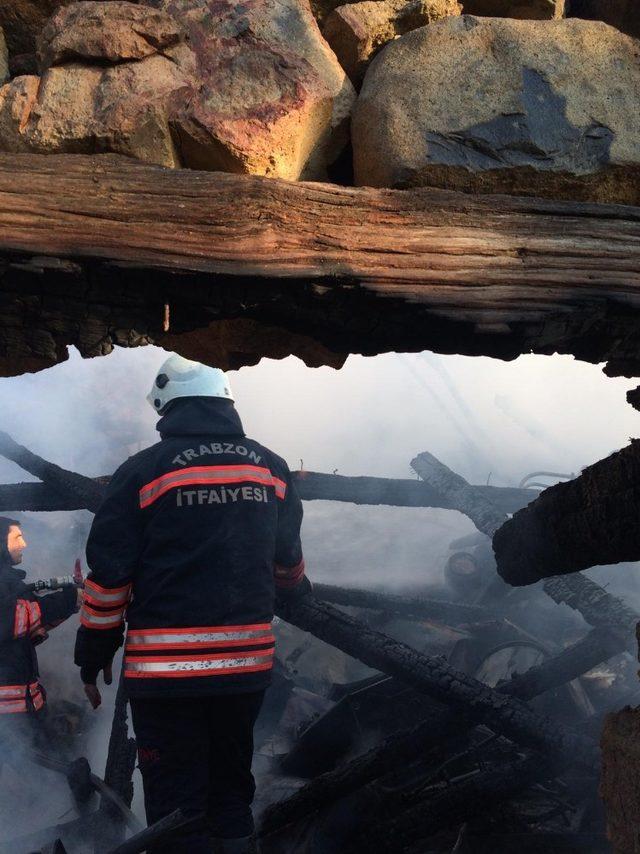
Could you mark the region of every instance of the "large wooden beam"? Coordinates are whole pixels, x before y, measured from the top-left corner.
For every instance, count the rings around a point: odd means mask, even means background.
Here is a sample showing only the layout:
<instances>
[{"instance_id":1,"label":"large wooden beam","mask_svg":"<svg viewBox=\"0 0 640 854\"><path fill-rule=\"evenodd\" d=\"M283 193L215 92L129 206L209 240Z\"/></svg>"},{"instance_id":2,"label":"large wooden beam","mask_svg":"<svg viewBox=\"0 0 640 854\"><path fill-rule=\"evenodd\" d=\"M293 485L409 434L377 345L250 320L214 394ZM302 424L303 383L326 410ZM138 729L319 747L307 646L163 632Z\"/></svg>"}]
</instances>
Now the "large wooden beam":
<instances>
[{"instance_id":1,"label":"large wooden beam","mask_svg":"<svg viewBox=\"0 0 640 854\"><path fill-rule=\"evenodd\" d=\"M493 544L499 574L509 583L516 586L529 584L543 578L571 573L593 566L640 560L640 528L637 521L640 513L640 440L635 439L629 446L588 467L574 480L549 487L538 498L507 521L495 534Z\"/></svg>"},{"instance_id":2,"label":"large wooden beam","mask_svg":"<svg viewBox=\"0 0 640 854\"><path fill-rule=\"evenodd\" d=\"M37 369L65 358L65 345L75 344L84 355L101 355L117 344L132 346L152 341L222 366L249 364L264 356L299 355L311 364L339 364L346 353L431 350L512 358L523 352L565 352L595 362L610 360L609 370L640 373L640 209L501 196L474 196L433 189L399 191L287 182L256 177L157 168L114 156L0 154L0 370L7 374Z\"/></svg>"},{"instance_id":3,"label":"large wooden beam","mask_svg":"<svg viewBox=\"0 0 640 854\"><path fill-rule=\"evenodd\" d=\"M353 477L306 471L292 472L299 494L303 500L326 500L353 503L359 505L386 505L390 506L451 508L445 495L439 493L428 484L409 480L372 477ZM12 484L0 484L0 512L11 511L31 511L35 512L86 509L81 499L76 494L51 487L43 483L16 483ZM479 486L474 487L496 506L506 513L513 513L525 506L539 494L536 490L511 487ZM110 475L94 479L104 486L108 483Z\"/></svg>"}]
</instances>

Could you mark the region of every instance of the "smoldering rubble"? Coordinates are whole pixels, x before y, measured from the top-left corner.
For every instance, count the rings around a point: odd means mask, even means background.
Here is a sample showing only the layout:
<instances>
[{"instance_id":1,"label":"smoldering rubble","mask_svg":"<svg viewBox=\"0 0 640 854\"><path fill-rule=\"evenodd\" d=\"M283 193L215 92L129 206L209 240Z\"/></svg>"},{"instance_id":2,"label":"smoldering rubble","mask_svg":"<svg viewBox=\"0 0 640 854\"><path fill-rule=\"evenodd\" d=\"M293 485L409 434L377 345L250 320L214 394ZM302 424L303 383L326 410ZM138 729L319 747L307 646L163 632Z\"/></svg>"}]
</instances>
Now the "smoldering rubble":
<instances>
[{"instance_id":1,"label":"smoldering rubble","mask_svg":"<svg viewBox=\"0 0 640 854\"><path fill-rule=\"evenodd\" d=\"M512 513L536 504L539 492L531 488L474 487L426 451L410 462L421 481L350 478L301 470L295 476L302 498L456 509L472 520L478 532L452 542L441 583L425 586L418 596L318 583L312 595L279 611L275 627L279 651L274 680L256 732L260 850L265 854L304 852L439 852L558 851L609 851L604 814L597 795L600 766L598 739L605 713L640 699L634 668L634 629L640 614L581 573L551 578L529 588L511 588L497 574L490 539ZM155 827L144 829L131 810L136 747L128 732L126 699L121 687L116 699L104 780L95 774L82 756L64 761L53 755L29 755L29 762L49 768L67 782L74 806L74 817L25 837L4 842L2 850L138 852L185 821L179 813ZM77 507L93 510L109 477L90 479L44 460L0 433L0 452L41 480L33 484L10 484L0 487L0 509L47 510Z\"/></svg>"}]
</instances>

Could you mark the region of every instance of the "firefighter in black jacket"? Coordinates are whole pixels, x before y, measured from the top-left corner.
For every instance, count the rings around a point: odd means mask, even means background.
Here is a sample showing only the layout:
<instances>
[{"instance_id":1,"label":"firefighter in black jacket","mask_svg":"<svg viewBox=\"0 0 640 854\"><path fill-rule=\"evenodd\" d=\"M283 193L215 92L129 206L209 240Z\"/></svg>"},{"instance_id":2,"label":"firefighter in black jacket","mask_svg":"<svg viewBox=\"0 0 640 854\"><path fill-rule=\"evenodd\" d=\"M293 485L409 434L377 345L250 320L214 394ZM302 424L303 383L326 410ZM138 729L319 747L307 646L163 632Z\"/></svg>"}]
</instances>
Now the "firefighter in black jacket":
<instances>
[{"instance_id":1,"label":"firefighter in black jacket","mask_svg":"<svg viewBox=\"0 0 640 854\"><path fill-rule=\"evenodd\" d=\"M24 582L25 572L16 568L21 562L26 543L19 522L0 516L0 736L11 726L15 735L18 728L25 737L33 735L33 724L40 720L45 703L45 694L39 682L38 665L35 646L45 638L48 630L66 619L77 611L81 595L73 586L41 597L30 591Z\"/></svg>"},{"instance_id":2,"label":"firefighter in black jacket","mask_svg":"<svg viewBox=\"0 0 640 854\"><path fill-rule=\"evenodd\" d=\"M86 549L89 567L75 656L88 697L95 708L101 701L95 678L102 669L108 683L112 658L123 640L125 614L128 625L124 656L124 677L130 700L149 825L180 807L187 817L204 816L177 840L153 851L196 854L203 852L248 853L253 826L251 807L255 788L251 770L254 726L270 676L275 650L271 624L275 594L294 598L308 590L300 539L302 508L285 461L245 435L224 372L173 355L161 366L148 399L162 417L157 426L162 441L128 459L113 476L93 524Z\"/></svg>"}]
</instances>

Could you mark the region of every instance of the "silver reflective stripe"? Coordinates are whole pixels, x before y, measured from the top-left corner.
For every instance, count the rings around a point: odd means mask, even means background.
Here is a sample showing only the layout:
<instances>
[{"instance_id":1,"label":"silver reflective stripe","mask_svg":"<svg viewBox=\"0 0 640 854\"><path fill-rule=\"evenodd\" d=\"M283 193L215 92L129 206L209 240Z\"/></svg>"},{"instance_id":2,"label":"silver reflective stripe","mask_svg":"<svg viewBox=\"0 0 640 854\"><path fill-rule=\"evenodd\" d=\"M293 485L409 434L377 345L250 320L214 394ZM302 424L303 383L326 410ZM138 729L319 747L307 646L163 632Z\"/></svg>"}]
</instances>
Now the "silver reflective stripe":
<instances>
[{"instance_id":1,"label":"silver reflective stripe","mask_svg":"<svg viewBox=\"0 0 640 854\"><path fill-rule=\"evenodd\" d=\"M211 482L236 482L244 479L261 482L269 485L273 485L273 475L269 469L253 467L242 466L233 468L223 467L212 467L211 470L196 471L192 468L168 473L160 478L153 487L143 487L139 494L141 503L149 502L168 487L178 486L184 482L203 484Z\"/></svg>"},{"instance_id":2,"label":"silver reflective stripe","mask_svg":"<svg viewBox=\"0 0 640 854\"><path fill-rule=\"evenodd\" d=\"M177 632L164 634L159 633L139 634L128 633L127 646L143 646L149 644L162 644L170 646L176 644L211 643L218 642L222 643L239 640L256 641L272 639L272 632L271 628L260 630L246 630L211 632L186 631L182 633Z\"/></svg>"},{"instance_id":3,"label":"silver reflective stripe","mask_svg":"<svg viewBox=\"0 0 640 854\"><path fill-rule=\"evenodd\" d=\"M111 623L118 624L123 621L125 608L120 609L114 614L102 616L96 616L83 608L81 612L81 619L94 625L106 625Z\"/></svg>"},{"instance_id":4,"label":"silver reflective stripe","mask_svg":"<svg viewBox=\"0 0 640 854\"><path fill-rule=\"evenodd\" d=\"M20 701L4 702L0 703L0 714L9 713L26 712L27 708L25 699Z\"/></svg>"},{"instance_id":5,"label":"silver reflective stripe","mask_svg":"<svg viewBox=\"0 0 640 854\"><path fill-rule=\"evenodd\" d=\"M88 598L93 599L101 605L113 604L118 605L127 602L129 598L130 588L125 589L127 590L113 593L104 593L98 590L89 582L86 582L86 591Z\"/></svg>"},{"instance_id":6,"label":"silver reflective stripe","mask_svg":"<svg viewBox=\"0 0 640 854\"><path fill-rule=\"evenodd\" d=\"M129 671L155 673L187 672L191 671L214 670L223 671L230 668L245 668L268 664L273 655L272 650L268 655L243 657L244 658L204 659L193 661L166 661L162 662L154 661L135 661L127 660L125 669Z\"/></svg>"},{"instance_id":7,"label":"silver reflective stripe","mask_svg":"<svg viewBox=\"0 0 640 854\"><path fill-rule=\"evenodd\" d=\"M25 697L27 686L22 686L0 687L0 700L19 699Z\"/></svg>"}]
</instances>

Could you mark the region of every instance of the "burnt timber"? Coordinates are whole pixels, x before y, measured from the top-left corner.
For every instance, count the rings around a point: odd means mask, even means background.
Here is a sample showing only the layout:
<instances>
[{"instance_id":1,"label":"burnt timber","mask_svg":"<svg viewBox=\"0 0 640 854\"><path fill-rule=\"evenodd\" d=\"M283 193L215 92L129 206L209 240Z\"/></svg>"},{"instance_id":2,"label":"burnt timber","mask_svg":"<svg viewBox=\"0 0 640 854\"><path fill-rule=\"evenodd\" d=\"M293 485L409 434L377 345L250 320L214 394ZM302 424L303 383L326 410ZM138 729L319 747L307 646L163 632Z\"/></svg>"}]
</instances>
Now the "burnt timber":
<instances>
[{"instance_id":1,"label":"burnt timber","mask_svg":"<svg viewBox=\"0 0 640 854\"><path fill-rule=\"evenodd\" d=\"M587 468L574 480L549 487L536 500L518 512L497 531L493 539L498 571L504 580L515 586L531 584L540 579L569 574L592 566L637 560L640 556L640 532L637 523L640 500L640 440L632 440L630 445Z\"/></svg>"},{"instance_id":2,"label":"burnt timber","mask_svg":"<svg viewBox=\"0 0 640 854\"><path fill-rule=\"evenodd\" d=\"M330 500L365 505L386 505L391 506L448 508L452 506L446 497L425 483L409 480L374 477L347 477L339 475L306 471L292 472L300 497L304 500ZM48 511L90 509L84 495L79 491L73 492L63 486L57 488L50 483L17 483L13 484L0 484L0 511ZM539 494L536 490L482 485L474 488L505 513L512 513L525 506ZM94 479L97 484L104 486L108 483L110 475Z\"/></svg>"},{"instance_id":3,"label":"burnt timber","mask_svg":"<svg viewBox=\"0 0 640 854\"><path fill-rule=\"evenodd\" d=\"M75 345L85 357L106 354L114 347L153 343L226 368L252 364L264 356L298 355L311 365L340 365L348 353L425 350L511 359L524 352L569 353L591 362L609 361L608 373L640 374L640 208L496 196L475 196L434 189L382 190L313 183L291 183L266 178L158 168L116 156L2 154L0 158L0 372L8 374L37 370L66 359L66 345Z\"/></svg>"}]
</instances>

